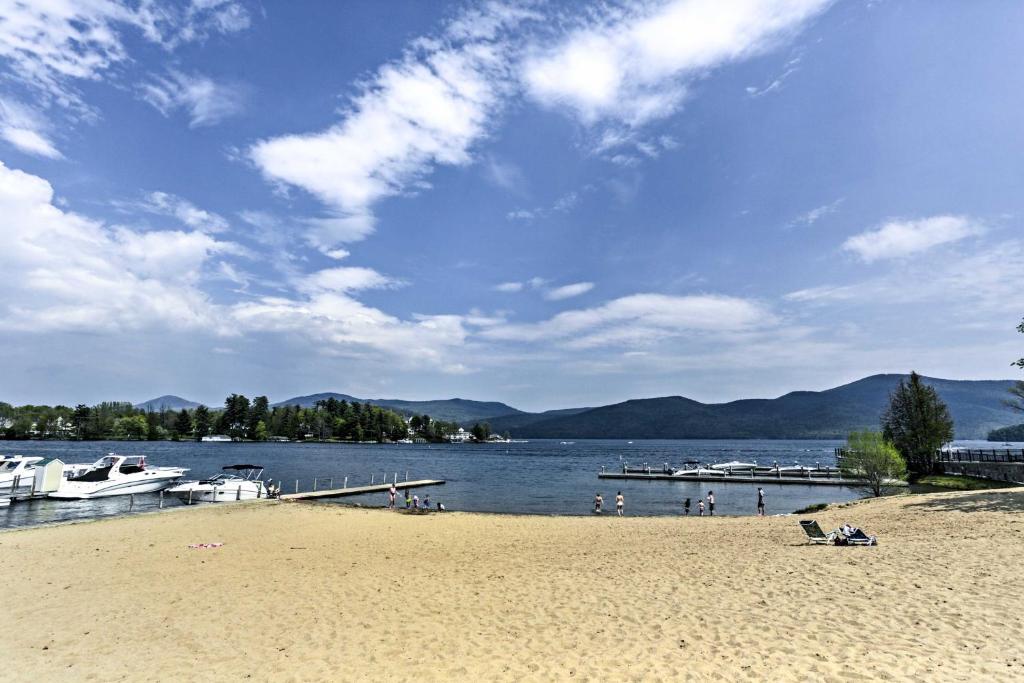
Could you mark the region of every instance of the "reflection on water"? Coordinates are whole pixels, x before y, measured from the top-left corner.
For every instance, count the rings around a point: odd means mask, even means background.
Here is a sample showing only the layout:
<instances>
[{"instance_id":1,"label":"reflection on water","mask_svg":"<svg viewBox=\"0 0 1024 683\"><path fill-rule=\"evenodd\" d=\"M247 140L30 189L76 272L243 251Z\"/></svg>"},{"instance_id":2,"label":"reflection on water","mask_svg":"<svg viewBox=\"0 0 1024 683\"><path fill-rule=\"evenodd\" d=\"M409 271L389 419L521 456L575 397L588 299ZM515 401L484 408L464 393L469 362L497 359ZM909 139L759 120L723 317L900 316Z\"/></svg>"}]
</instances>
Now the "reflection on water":
<instances>
[{"instance_id":1,"label":"reflection on water","mask_svg":"<svg viewBox=\"0 0 1024 683\"><path fill-rule=\"evenodd\" d=\"M717 514L754 514L757 484L599 480L596 475L603 465L615 470L624 462L660 468L664 462L675 467L690 459L703 462L754 461L763 464L834 465L834 450L842 442L822 440L680 440L666 441L584 440L564 444L558 440L538 440L527 443L460 445L398 444L392 445L153 442L0 442L0 454L34 454L60 458L66 462L92 462L108 452L146 455L150 465L191 467L190 477L201 478L217 473L222 466L249 461L266 466L265 478L281 481L286 492L312 489L314 477L333 477L333 486L340 487L347 476L350 486L380 482L383 477L446 479L447 485L420 490L430 494L432 503L443 502L449 510L541 514L589 514L594 493L601 492L608 503L620 489L625 496L627 515L680 515L684 498L698 499L714 487ZM129 513L127 496L85 501L41 500L14 504L0 511L0 528ZM848 488L787 484L765 485L768 514L786 513L813 503L845 501L860 496ZM136 495L132 512L156 511L160 500L157 494ZM368 506L382 506L386 500L382 493L341 500ZM168 496L165 508L181 505Z\"/></svg>"}]
</instances>

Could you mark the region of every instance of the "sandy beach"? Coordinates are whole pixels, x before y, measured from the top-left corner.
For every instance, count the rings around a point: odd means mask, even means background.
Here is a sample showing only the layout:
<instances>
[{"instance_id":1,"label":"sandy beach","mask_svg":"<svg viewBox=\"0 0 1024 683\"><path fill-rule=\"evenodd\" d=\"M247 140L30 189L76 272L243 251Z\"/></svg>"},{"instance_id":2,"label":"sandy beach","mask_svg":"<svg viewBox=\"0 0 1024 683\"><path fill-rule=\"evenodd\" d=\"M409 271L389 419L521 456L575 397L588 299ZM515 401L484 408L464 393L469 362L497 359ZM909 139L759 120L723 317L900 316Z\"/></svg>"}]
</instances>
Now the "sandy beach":
<instances>
[{"instance_id":1,"label":"sandy beach","mask_svg":"<svg viewBox=\"0 0 1024 683\"><path fill-rule=\"evenodd\" d=\"M827 529L849 521L880 537L880 547L808 547L795 516L698 518L532 517L448 513L423 516L304 503L244 503L0 533L0 571L5 578L4 679L12 680L360 680L1001 680L1024 678L1024 592L1018 584L1024 562L1024 488L1002 491L904 496L834 507L813 516ZM188 544L220 542L223 547L194 550Z\"/></svg>"}]
</instances>

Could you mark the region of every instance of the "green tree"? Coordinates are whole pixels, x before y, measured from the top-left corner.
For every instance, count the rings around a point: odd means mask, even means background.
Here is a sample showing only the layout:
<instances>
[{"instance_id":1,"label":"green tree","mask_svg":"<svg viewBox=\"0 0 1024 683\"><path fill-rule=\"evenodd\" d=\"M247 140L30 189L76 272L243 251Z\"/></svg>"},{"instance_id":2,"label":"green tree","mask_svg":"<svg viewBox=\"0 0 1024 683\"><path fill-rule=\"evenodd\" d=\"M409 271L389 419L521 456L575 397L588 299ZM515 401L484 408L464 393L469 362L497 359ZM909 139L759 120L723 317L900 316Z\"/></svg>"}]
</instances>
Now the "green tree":
<instances>
[{"instance_id":1,"label":"green tree","mask_svg":"<svg viewBox=\"0 0 1024 683\"><path fill-rule=\"evenodd\" d=\"M890 403L882 417L882 433L885 440L894 445L905 460L911 476L915 478L932 473L934 469L934 458L937 450L954 438L954 425L947 406L939 397L934 388L924 384L917 372L912 372L908 380L902 380L890 396Z\"/></svg>"},{"instance_id":2,"label":"green tree","mask_svg":"<svg viewBox=\"0 0 1024 683\"><path fill-rule=\"evenodd\" d=\"M1005 404L1010 407L1018 411L1024 412L1024 381L1018 381L1009 390L1013 398L1005 400ZM1021 358L1011 364L1024 369L1024 358ZM1024 334L1024 321L1017 328L1018 332Z\"/></svg>"},{"instance_id":3,"label":"green tree","mask_svg":"<svg viewBox=\"0 0 1024 683\"><path fill-rule=\"evenodd\" d=\"M263 422L265 430L269 415L269 402L267 396L258 396L253 399L252 404L248 412L247 425L246 429L248 438L256 439L256 429L259 423Z\"/></svg>"},{"instance_id":4,"label":"green tree","mask_svg":"<svg viewBox=\"0 0 1024 683\"><path fill-rule=\"evenodd\" d=\"M132 416L119 417L114 420L113 432L115 437L120 439L139 440L146 438L149 430L149 425L145 415L134 415Z\"/></svg>"},{"instance_id":5,"label":"green tree","mask_svg":"<svg viewBox=\"0 0 1024 683\"><path fill-rule=\"evenodd\" d=\"M894 445L885 440L881 433L869 431L857 431L849 435L841 467L842 473L846 476L862 480L864 484L858 487L877 497L889 492L895 488L897 482L905 479L907 472L906 462Z\"/></svg>"},{"instance_id":6,"label":"green tree","mask_svg":"<svg viewBox=\"0 0 1024 683\"><path fill-rule=\"evenodd\" d=\"M199 405L193 412L193 433L196 441L200 441L202 438L210 433L211 423L211 418L209 410L205 405Z\"/></svg>"},{"instance_id":7,"label":"green tree","mask_svg":"<svg viewBox=\"0 0 1024 683\"><path fill-rule=\"evenodd\" d=\"M83 404L78 404L75 408L72 417L72 423L74 427L76 439L82 439L88 432L88 425L90 418L90 408Z\"/></svg>"},{"instance_id":8,"label":"green tree","mask_svg":"<svg viewBox=\"0 0 1024 683\"><path fill-rule=\"evenodd\" d=\"M173 440L177 440L183 437L187 437L191 436L193 429L192 419L187 409L182 409L177 415L173 431Z\"/></svg>"},{"instance_id":9,"label":"green tree","mask_svg":"<svg viewBox=\"0 0 1024 683\"><path fill-rule=\"evenodd\" d=\"M256 425L253 432L252 438L257 441L266 441L268 437L268 432L267 427L265 422L261 420Z\"/></svg>"},{"instance_id":10,"label":"green tree","mask_svg":"<svg viewBox=\"0 0 1024 683\"><path fill-rule=\"evenodd\" d=\"M480 442L484 442L489 438L491 431L489 423L478 423L474 424L471 430L471 433L475 441Z\"/></svg>"}]
</instances>

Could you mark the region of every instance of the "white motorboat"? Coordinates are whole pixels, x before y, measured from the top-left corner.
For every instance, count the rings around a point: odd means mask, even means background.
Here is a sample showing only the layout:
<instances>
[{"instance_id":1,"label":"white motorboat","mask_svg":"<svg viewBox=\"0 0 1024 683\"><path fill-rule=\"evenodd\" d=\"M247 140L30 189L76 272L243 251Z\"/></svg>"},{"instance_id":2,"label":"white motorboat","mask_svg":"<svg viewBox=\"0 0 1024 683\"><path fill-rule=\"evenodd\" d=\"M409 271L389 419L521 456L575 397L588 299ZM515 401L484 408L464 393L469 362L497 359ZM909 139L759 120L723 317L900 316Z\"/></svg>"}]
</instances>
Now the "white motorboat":
<instances>
[{"instance_id":1,"label":"white motorboat","mask_svg":"<svg viewBox=\"0 0 1024 683\"><path fill-rule=\"evenodd\" d=\"M221 473L205 480L182 483L171 488L166 492L188 504L199 502L223 502L261 498L267 497L267 490L261 478L264 469L261 465L241 464L223 467L228 473Z\"/></svg>"},{"instance_id":2,"label":"white motorboat","mask_svg":"<svg viewBox=\"0 0 1024 683\"><path fill-rule=\"evenodd\" d=\"M233 440L230 436L219 434L214 435L210 435L201 437L201 442L232 442Z\"/></svg>"},{"instance_id":3,"label":"white motorboat","mask_svg":"<svg viewBox=\"0 0 1024 683\"><path fill-rule=\"evenodd\" d=\"M748 471L757 469L757 463L751 462L729 461L731 462L719 463L711 465L711 469L729 471Z\"/></svg>"},{"instance_id":4,"label":"white motorboat","mask_svg":"<svg viewBox=\"0 0 1024 683\"><path fill-rule=\"evenodd\" d=\"M57 491L49 494L52 498L65 499L87 499L110 496L156 492L170 487L184 476L188 469L173 467L151 467L146 465L145 456L124 456L111 453L95 462L91 466L69 465L65 467L66 478L61 484Z\"/></svg>"},{"instance_id":5,"label":"white motorboat","mask_svg":"<svg viewBox=\"0 0 1024 683\"><path fill-rule=\"evenodd\" d=\"M31 488L35 475L35 465L45 458L37 456L8 456L0 460L0 493L9 492L17 480L17 489Z\"/></svg>"}]
</instances>

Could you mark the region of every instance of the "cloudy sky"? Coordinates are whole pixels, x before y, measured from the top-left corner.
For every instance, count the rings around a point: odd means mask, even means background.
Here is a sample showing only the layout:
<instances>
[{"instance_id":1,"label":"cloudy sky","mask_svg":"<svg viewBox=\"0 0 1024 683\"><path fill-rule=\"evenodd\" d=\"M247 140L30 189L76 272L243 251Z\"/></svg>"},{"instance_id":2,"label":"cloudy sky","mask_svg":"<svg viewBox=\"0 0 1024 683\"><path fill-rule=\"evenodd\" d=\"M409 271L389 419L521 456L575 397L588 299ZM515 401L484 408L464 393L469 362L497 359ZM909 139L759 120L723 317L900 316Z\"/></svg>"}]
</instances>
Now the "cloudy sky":
<instances>
[{"instance_id":1,"label":"cloudy sky","mask_svg":"<svg viewBox=\"0 0 1024 683\"><path fill-rule=\"evenodd\" d=\"M681 394L707 402L826 388L873 373L909 371L954 378L1007 378L1024 342L1014 329L1024 311L1024 134L1024 4L998 1L622 0L597 3L520 2L324 1L0 0L0 401L41 403L140 400L168 392L216 404L230 391L281 398L330 389L368 397L489 399L530 410L600 404L638 397Z\"/></svg>"}]
</instances>

